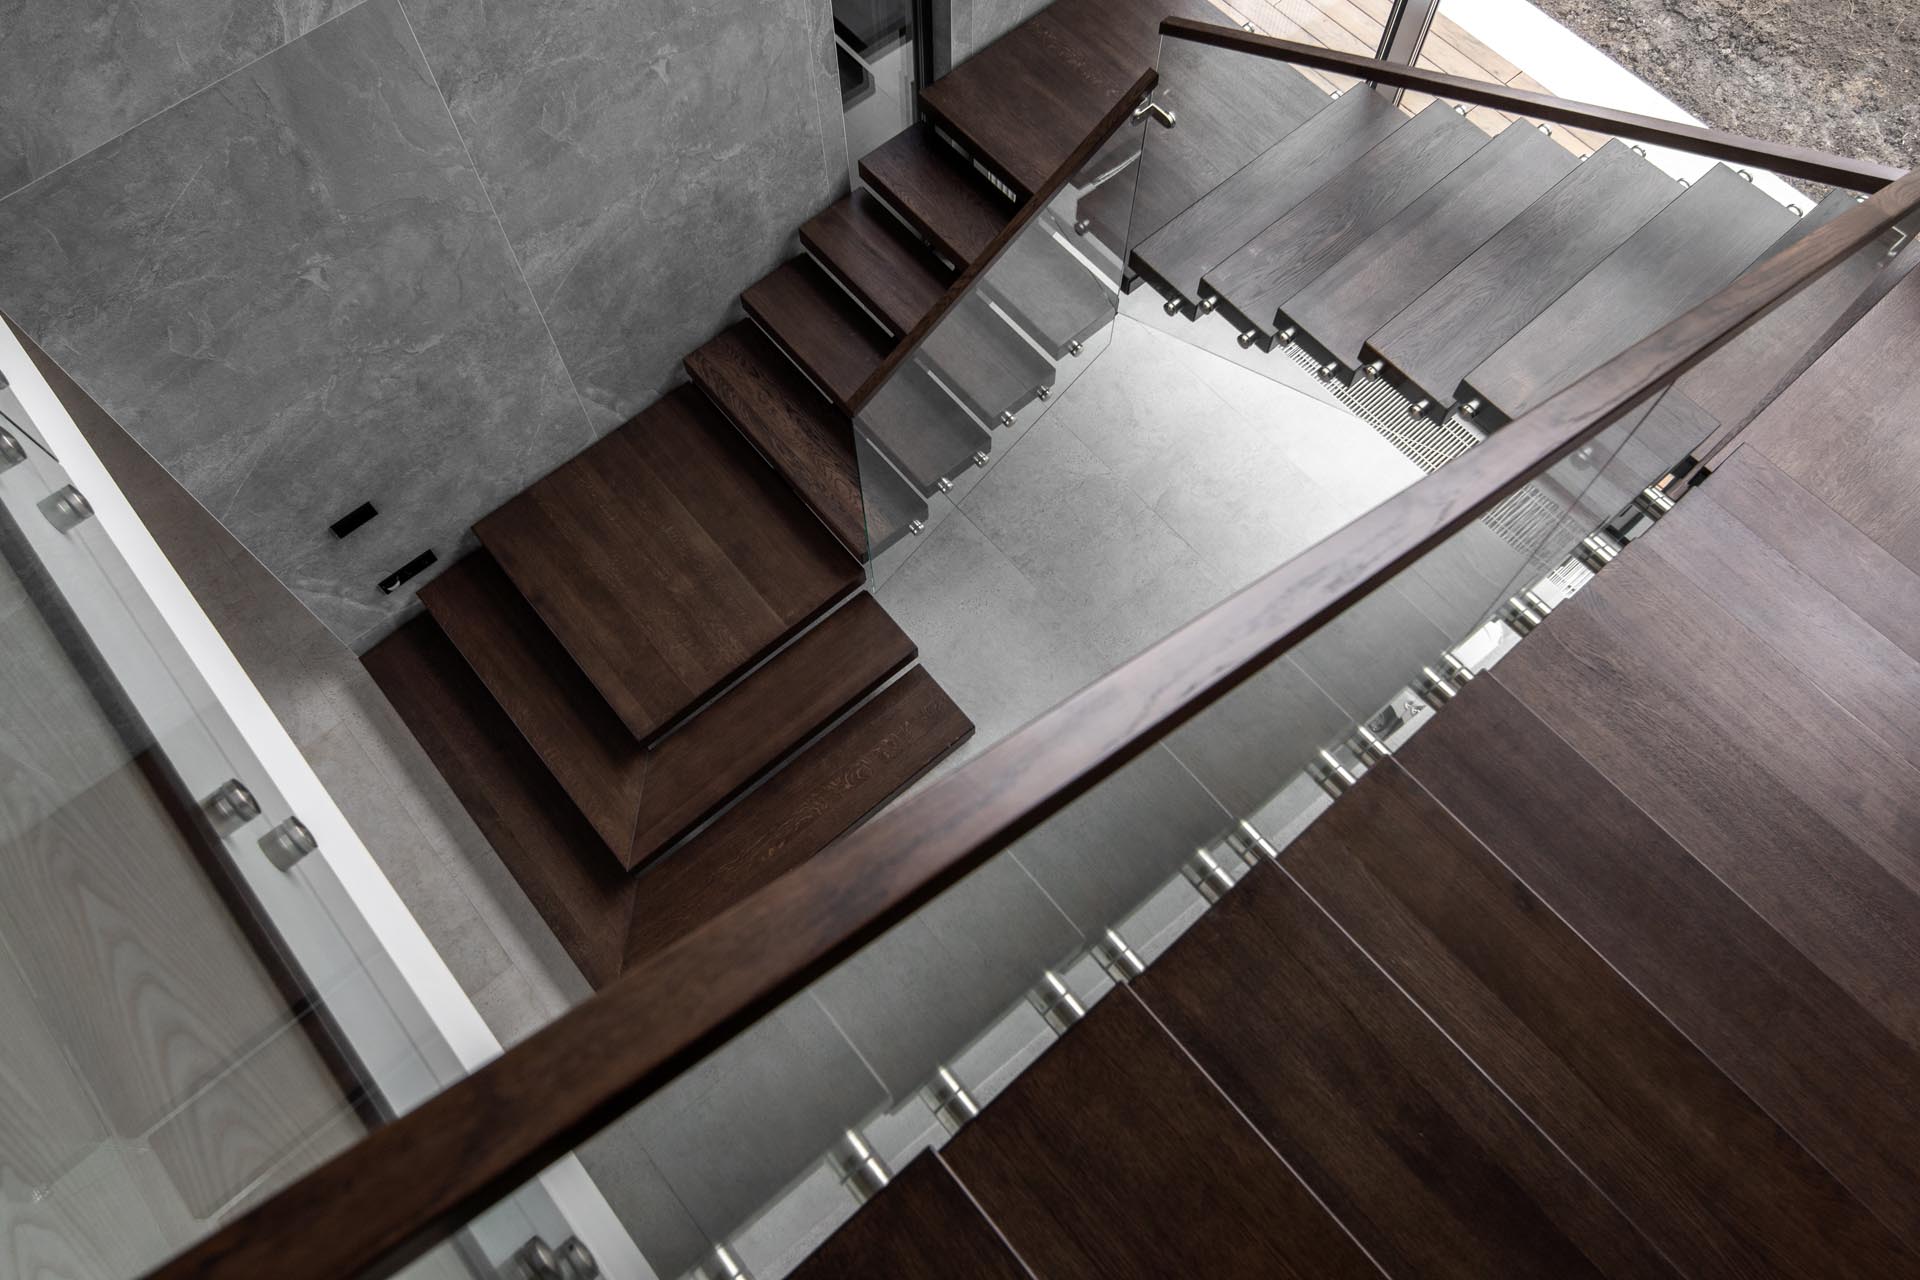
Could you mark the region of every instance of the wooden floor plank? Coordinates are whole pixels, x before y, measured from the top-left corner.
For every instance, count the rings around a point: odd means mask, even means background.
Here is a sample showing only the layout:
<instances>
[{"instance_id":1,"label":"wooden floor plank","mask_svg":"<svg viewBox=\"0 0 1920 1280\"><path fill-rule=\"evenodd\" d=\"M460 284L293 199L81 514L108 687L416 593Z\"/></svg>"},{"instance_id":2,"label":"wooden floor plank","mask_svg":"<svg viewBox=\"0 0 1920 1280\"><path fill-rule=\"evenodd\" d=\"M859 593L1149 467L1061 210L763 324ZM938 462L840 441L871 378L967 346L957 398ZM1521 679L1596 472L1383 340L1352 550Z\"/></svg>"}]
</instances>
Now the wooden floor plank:
<instances>
[{"instance_id":1,"label":"wooden floor plank","mask_svg":"<svg viewBox=\"0 0 1920 1280\"><path fill-rule=\"evenodd\" d=\"M1677 1274L1606 1198L1276 867L1254 869L1224 902L1187 932L1134 986L1138 996L1390 1274L1470 1280L1496 1275L1672 1276Z\"/></svg>"},{"instance_id":2,"label":"wooden floor plank","mask_svg":"<svg viewBox=\"0 0 1920 1280\"><path fill-rule=\"evenodd\" d=\"M1390 760L1372 771L1290 849L1281 866L1619 1207L1682 1273L1697 1276L1897 1274L1911 1263L1899 1244L1767 1115Z\"/></svg>"},{"instance_id":3,"label":"wooden floor plank","mask_svg":"<svg viewBox=\"0 0 1920 1280\"><path fill-rule=\"evenodd\" d=\"M1121 987L1017 1079L944 1149L942 1157L1022 1258L1041 1276L1159 1277L1221 1274L1322 1280L1380 1275L1344 1230L1126 990Z\"/></svg>"},{"instance_id":4,"label":"wooden floor plank","mask_svg":"<svg viewBox=\"0 0 1920 1280\"><path fill-rule=\"evenodd\" d=\"M1425 788L1741 1087L1912 1247L1920 1242L1920 1209L1910 1192L1920 1178L1920 1123L1912 1082L1920 1079L1920 1054L1893 1035L1507 691L1496 678L1475 680L1433 726L1400 749L1395 758Z\"/></svg>"},{"instance_id":5,"label":"wooden floor plank","mask_svg":"<svg viewBox=\"0 0 1920 1280\"><path fill-rule=\"evenodd\" d=\"M862 570L695 387L682 387L478 523L475 532L633 734L649 743L862 583Z\"/></svg>"},{"instance_id":6,"label":"wooden floor plank","mask_svg":"<svg viewBox=\"0 0 1920 1280\"><path fill-rule=\"evenodd\" d=\"M1682 190L1676 182L1617 141L1581 164L1370 338L1362 358L1384 360L1394 378L1412 395L1449 407L1463 378L1669 203Z\"/></svg>"},{"instance_id":7,"label":"wooden floor plank","mask_svg":"<svg viewBox=\"0 0 1920 1280\"><path fill-rule=\"evenodd\" d=\"M846 1277L883 1276L893 1280L941 1280L956 1276L977 1277L981 1280L1029 1280L1031 1275L934 1152L922 1152L894 1177L882 1194L866 1205L789 1275L795 1280L842 1280Z\"/></svg>"}]
</instances>

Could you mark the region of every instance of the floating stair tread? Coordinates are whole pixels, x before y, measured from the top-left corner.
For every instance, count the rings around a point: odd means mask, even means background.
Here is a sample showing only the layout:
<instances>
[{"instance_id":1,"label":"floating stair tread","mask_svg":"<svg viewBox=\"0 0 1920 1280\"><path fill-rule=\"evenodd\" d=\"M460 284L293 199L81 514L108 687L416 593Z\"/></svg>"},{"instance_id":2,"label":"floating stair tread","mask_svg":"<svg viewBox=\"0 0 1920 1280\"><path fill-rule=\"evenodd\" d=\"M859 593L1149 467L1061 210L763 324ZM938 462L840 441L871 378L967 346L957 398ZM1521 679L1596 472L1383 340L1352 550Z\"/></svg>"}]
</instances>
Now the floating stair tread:
<instances>
[{"instance_id":1,"label":"floating stair tread","mask_svg":"<svg viewBox=\"0 0 1920 1280\"><path fill-rule=\"evenodd\" d=\"M1160 55L1161 86L1155 92L1177 111L1177 128L1147 133L1143 161L1081 199L1078 213L1114 252L1121 252L1127 242L1140 243L1248 162L1331 103L1327 93L1286 63L1190 41L1167 41Z\"/></svg>"},{"instance_id":2,"label":"floating stair tread","mask_svg":"<svg viewBox=\"0 0 1920 1280\"><path fill-rule=\"evenodd\" d=\"M856 438L856 454L867 505L870 533L870 559L876 559L893 545L923 529L930 513L925 500L863 432Z\"/></svg>"},{"instance_id":3,"label":"floating stair tread","mask_svg":"<svg viewBox=\"0 0 1920 1280\"><path fill-rule=\"evenodd\" d=\"M932 496L942 479L950 479L972 465L976 454L991 452L991 436L923 367L910 362L900 367L861 412L858 426L924 496Z\"/></svg>"},{"instance_id":4,"label":"floating stair tread","mask_svg":"<svg viewBox=\"0 0 1920 1280\"><path fill-rule=\"evenodd\" d=\"M928 313L947 288L946 278L926 250L872 194L857 189L802 225L799 234L802 243L852 295L898 337L905 335Z\"/></svg>"},{"instance_id":5,"label":"floating stair tread","mask_svg":"<svg viewBox=\"0 0 1920 1280\"><path fill-rule=\"evenodd\" d=\"M1913 1153L1920 1148L1910 1084L1920 1069L1915 1049L1870 1017L1825 974L1562 739L1546 730L1496 679L1474 681L1429 733L1419 734L1399 755L1408 770L1460 821L1766 1111L1886 1222L1913 1235Z\"/></svg>"},{"instance_id":6,"label":"floating stair tread","mask_svg":"<svg viewBox=\"0 0 1920 1280\"><path fill-rule=\"evenodd\" d=\"M963 268L980 256L1013 216L1013 205L972 172L966 160L922 128L908 128L863 158L858 165L862 179L944 256Z\"/></svg>"},{"instance_id":7,"label":"floating stair tread","mask_svg":"<svg viewBox=\"0 0 1920 1280\"><path fill-rule=\"evenodd\" d=\"M1617 140L1605 144L1369 339L1363 358L1382 358L1411 393L1450 406L1463 378L1682 192L1681 185Z\"/></svg>"},{"instance_id":8,"label":"floating stair tread","mask_svg":"<svg viewBox=\"0 0 1920 1280\"><path fill-rule=\"evenodd\" d=\"M851 553L864 557L867 547L866 515L848 418L826 401L756 324L743 319L686 357L685 366L693 381L753 444Z\"/></svg>"},{"instance_id":9,"label":"floating stair tread","mask_svg":"<svg viewBox=\"0 0 1920 1280\"><path fill-rule=\"evenodd\" d=\"M1292 298L1355 245L1419 198L1422 194L1488 144L1487 135L1444 102L1434 101L1221 263L1203 274L1202 291L1220 298L1230 317L1271 340L1277 330L1276 315Z\"/></svg>"},{"instance_id":10,"label":"floating stair tread","mask_svg":"<svg viewBox=\"0 0 1920 1280\"><path fill-rule=\"evenodd\" d=\"M1578 158L1529 123L1518 120L1292 298L1284 306L1285 323L1296 326L1323 356L1357 368L1366 340L1576 167Z\"/></svg>"},{"instance_id":11,"label":"floating stair tread","mask_svg":"<svg viewBox=\"0 0 1920 1280\"><path fill-rule=\"evenodd\" d=\"M662 851L748 787L820 728L914 660L918 650L870 595L857 595L728 690L651 750L635 741L484 550L466 558L436 579L422 601L599 834L622 867L629 870Z\"/></svg>"},{"instance_id":12,"label":"floating stair tread","mask_svg":"<svg viewBox=\"0 0 1920 1280\"><path fill-rule=\"evenodd\" d=\"M1290 848L1282 868L1623 1212L1683 1275L1730 1277L1811 1274L1897 1275L1912 1266L1896 1242L1794 1139L1401 769L1391 760L1373 769Z\"/></svg>"},{"instance_id":13,"label":"floating stair tread","mask_svg":"<svg viewBox=\"0 0 1920 1280\"><path fill-rule=\"evenodd\" d=\"M696 388L683 386L476 524L480 539L633 735L650 742L862 584L862 569Z\"/></svg>"},{"instance_id":14,"label":"floating stair tread","mask_svg":"<svg viewBox=\"0 0 1920 1280\"><path fill-rule=\"evenodd\" d=\"M1067 246L1041 226L1029 226L983 276L979 287L1005 314L1055 360L1063 359L1114 317L1118 298Z\"/></svg>"},{"instance_id":15,"label":"floating stair tread","mask_svg":"<svg viewBox=\"0 0 1920 1280\"><path fill-rule=\"evenodd\" d=\"M942 1150L941 1157L1035 1275L1052 1277L1251 1276L1304 1280L1379 1279L1379 1272L1303 1184L1124 986L1102 1001L1020 1075Z\"/></svg>"},{"instance_id":16,"label":"floating stair tread","mask_svg":"<svg viewBox=\"0 0 1920 1280\"><path fill-rule=\"evenodd\" d=\"M858 709L668 856L638 876L626 954L629 963L649 956L812 856L886 802L971 734L974 726L924 669L916 667Z\"/></svg>"},{"instance_id":17,"label":"floating stair tread","mask_svg":"<svg viewBox=\"0 0 1920 1280\"><path fill-rule=\"evenodd\" d=\"M1379 94L1352 91L1329 105L1209 191L1136 248L1131 256L1134 269L1190 306L1199 302L1201 278L1407 121L1406 115Z\"/></svg>"},{"instance_id":18,"label":"floating stair tread","mask_svg":"<svg viewBox=\"0 0 1920 1280\"><path fill-rule=\"evenodd\" d=\"M431 617L412 620L363 655L363 663L565 950L592 986L601 988L620 973L635 881L607 856L602 841Z\"/></svg>"},{"instance_id":19,"label":"floating stair tread","mask_svg":"<svg viewBox=\"0 0 1920 1280\"><path fill-rule=\"evenodd\" d=\"M1504 418L1516 418L1731 282L1796 221L1795 215L1728 167L1716 164L1468 375L1462 396L1475 395Z\"/></svg>"},{"instance_id":20,"label":"floating stair tread","mask_svg":"<svg viewBox=\"0 0 1920 1280\"><path fill-rule=\"evenodd\" d=\"M1672 1276L1676 1274L1628 1220L1276 865L1260 865L1215 910L1205 914L1134 986L1141 999L1391 1276ZM1248 991L1247 974L1260 974L1257 995Z\"/></svg>"},{"instance_id":21,"label":"floating stair tread","mask_svg":"<svg viewBox=\"0 0 1920 1280\"><path fill-rule=\"evenodd\" d=\"M852 414L851 402L893 348L892 340L814 260L803 255L785 263L747 289L740 297L745 310L843 413Z\"/></svg>"},{"instance_id":22,"label":"floating stair tread","mask_svg":"<svg viewBox=\"0 0 1920 1280\"><path fill-rule=\"evenodd\" d=\"M1025 340L975 292L960 299L922 344L914 358L933 370L969 410L984 423L998 423L1004 413L1017 413L1055 383L1057 373L1052 363Z\"/></svg>"},{"instance_id":23,"label":"floating stair tread","mask_svg":"<svg viewBox=\"0 0 1920 1280\"><path fill-rule=\"evenodd\" d=\"M1030 1280L1030 1274L953 1176L931 1151L923 1151L790 1274L790 1280L844 1280L848 1277L885 1277L889 1280L946 1280L963 1275L971 1280Z\"/></svg>"}]
</instances>

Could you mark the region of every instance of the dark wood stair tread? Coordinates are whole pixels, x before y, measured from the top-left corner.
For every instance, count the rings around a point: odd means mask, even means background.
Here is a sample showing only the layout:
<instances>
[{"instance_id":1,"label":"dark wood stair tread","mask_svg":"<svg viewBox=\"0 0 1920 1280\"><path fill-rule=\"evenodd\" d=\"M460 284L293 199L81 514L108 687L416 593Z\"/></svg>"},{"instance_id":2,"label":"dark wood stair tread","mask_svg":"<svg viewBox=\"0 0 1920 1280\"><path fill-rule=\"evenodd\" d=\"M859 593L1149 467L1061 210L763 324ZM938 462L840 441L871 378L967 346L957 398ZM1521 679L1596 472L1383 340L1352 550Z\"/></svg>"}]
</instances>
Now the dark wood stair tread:
<instances>
[{"instance_id":1,"label":"dark wood stair tread","mask_svg":"<svg viewBox=\"0 0 1920 1280\"><path fill-rule=\"evenodd\" d=\"M913 357L937 373L958 399L983 423L998 424L1005 413L1017 413L1055 383L1058 372L1048 360L992 309L977 291L960 299L929 335Z\"/></svg>"},{"instance_id":2,"label":"dark wood stair tread","mask_svg":"<svg viewBox=\"0 0 1920 1280\"><path fill-rule=\"evenodd\" d=\"M755 323L743 319L686 357L684 364L693 381L753 444L851 553L864 558L867 547L866 517L849 419L826 400Z\"/></svg>"},{"instance_id":3,"label":"dark wood stair tread","mask_svg":"<svg viewBox=\"0 0 1920 1280\"><path fill-rule=\"evenodd\" d=\"M1615 139L1589 157L1370 338L1362 359L1382 359L1409 395L1452 406L1462 379L1682 192L1680 184Z\"/></svg>"},{"instance_id":4,"label":"dark wood stair tread","mask_svg":"<svg viewBox=\"0 0 1920 1280\"><path fill-rule=\"evenodd\" d=\"M1118 304L1114 293L1054 235L1041 226L1029 226L981 278L980 289L1054 360L1061 360L1113 319Z\"/></svg>"},{"instance_id":5,"label":"dark wood stair tread","mask_svg":"<svg viewBox=\"0 0 1920 1280\"><path fill-rule=\"evenodd\" d=\"M977 259L1012 217L1014 205L971 171L966 160L922 128L914 127L902 132L860 160L859 171L864 181L946 258L962 268Z\"/></svg>"},{"instance_id":6,"label":"dark wood stair tread","mask_svg":"<svg viewBox=\"0 0 1920 1280\"><path fill-rule=\"evenodd\" d=\"M872 597L862 592L768 660L656 746L644 749L635 741L484 550L469 556L442 574L421 594L426 607L601 836L619 865L629 870L658 854L756 781L825 724L914 660L918 650Z\"/></svg>"},{"instance_id":7,"label":"dark wood stair tread","mask_svg":"<svg viewBox=\"0 0 1920 1280\"><path fill-rule=\"evenodd\" d=\"M1382 228L1353 247L1348 254L1286 303L1283 323L1297 327L1302 339L1322 360L1333 359L1350 369L1358 366L1366 340L1576 167L1577 157L1526 121L1516 121Z\"/></svg>"},{"instance_id":8,"label":"dark wood stair tread","mask_svg":"<svg viewBox=\"0 0 1920 1280\"><path fill-rule=\"evenodd\" d=\"M696 388L681 387L475 525L481 541L630 731L643 742L651 741L862 584L862 569Z\"/></svg>"},{"instance_id":9,"label":"dark wood stair tread","mask_svg":"<svg viewBox=\"0 0 1920 1280\"><path fill-rule=\"evenodd\" d=\"M629 964L655 952L817 853L908 785L973 732L973 725L923 668L912 669L802 751L775 774L667 856L638 875L626 955Z\"/></svg>"},{"instance_id":10,"label":"dark wood stair tread","mask_svg":"<svg viewBox=\"0 0 1920 1280\"><path fill-rule=\"evenodd\" d=\"M1435 100L1221 263L1203 274L1202 292L1220 298L1220 309L1243 330L1251 329L1269 343L1278 330L1277 316L1293 297L1367 235L1382 226L1489 143L1486 134L1447 104Z\"/></svg>"},{"instance_id":11,"label":"dark wood stair tread","mask_svg":"<svg viewBox=\"0 0 1920 1280\"><path fill-rule=\"evenodd\" d=\"M889 1280L945 1280L962 1275L970 1280L1030 1280L1030 1274L933 1151L924 1151L912 1160L870 1201L789 1274L790 1280L846 1280L850 1277L885 1277Z\"/></svg>"},{"instance_id":12,"label":"dark wood stair tread","mask_svg":"<svg viewBox=\"0 0 1920 1280\"><path fill-rule=\"evenodd\" d=\"M1397 107L1378 94L1359 90L1332 103L1206 193L1150 237L1136 243L1130 264L1167 294L1193 306L1201 299L1200 279L1408 120Z\"/></svg>"},{"instance_id":13,"label":"dark wood stair tread","mask_svg":"<svg viewBox=\"0 0 1920 1280\"><path fill-rule=\"evenodd\" d=\"M1274 865L1256 867L1134 984L1139 997L1391 1276L1670 1276L1675 1274L1632 1224L1432 1022ZM1259 974L1258 990L1248 991L1247 974Z\"/></svg>"},{"instance_id":14,"label":"dark wood stair tread","mask_svg":"<svg viewBox=\"0 0 1920 1280\"><path fill-rule=\"evenodd\" d=\"M1715 165L1516 334L1467 375L1460 398L1479 397L1488 411L1479 421L1488 426L1519 416L1732 281L1794 223L1796 215L1724 165Z\"/></svg>"},{"instance_id":15,"label":"dark wood stair tread","mask_svg":"<svg viewBox=\"0 0 1920 1280\"><path fill-rule=\"evenodd\" d=\"M1321 1204L1123 985L1114 991L1018 1077L942 1150L941 1157L1035 1275L1052 1277L1253 1276L1298 1280L1379 1279L1379 1272Z\"/></svg>"},{"instance_id":16,"label":"dark wood stair tread","mask_svg":"<svg viewBox=\"0 0 1920 1280\"><path fill-rule=\"evenodd\" d=\"M949 281L919 241L913 239L897 219L869 192L856 190L802 225L799 234L802 243L852 295L899 338L911 330L943 295Z\"/></svg>"},{"instance_id":17,"label":"dark wood stair tread","mask_svg":"<svg viewBox=\"0 0 1920 1280\"><path fill-rule=\"evenodd\" d=\"M1177 128L1149 133L1143 160L1079 200L1078 214L1114 253L1120 253L1127 243L1140 243L1242 166L1331 103L1327 93L1284 62L1252 56L1191 41L1167 41L1159 57L1161 82L1154 95L1177 111Z\"/></svg>"},{"instance_id":18,"label":"dark wood stair tread","mask_svg":"<svg viewBox=\"0 0 1920 1280\"><path fill-rule=\"evenodd\" d=\"M874 559L908 536L914 536L924 528L929 512L926 500L873 443L866 433L859 432L855 446L861 480L865 492L870 534L869 555Z\"/></svg>"},{"instance_id":19,"label":"dark wood stair tread","mask_svg":"<svg viewBox=\"0 0 1920 1280\"><path fill-rule=\"evenodd\" d=\"M1683 1274L1727 1277L1773 1274L1899 1274L1913 1265L1897 1242L1809 1153L1390 759L1370 772L1290 848L1282 867L1613 1202Z\"/></svg>"},{"instance_id":20,"label":"dark wood stair tread","mask_svg":"<svg viewBox=\"0 0 1920 1280\"><path fill-rule=\"evenodd\" d=\"M937 492L941 481L952 479L974 464L975 454L991 452L991 435L920 365L910 362L899 368L863 410L858 421L859 429L897 466L900 472L925 497Z\"/></svg>"},{"instance_id":21,"label":"dark wood stair tread","mask_svg":"<svg viewBox=\"0 0 1920 1280\"><path fill-rule=\"evenodd\" d=\"M845 413L852 414L851 401L893 348L889 337L817 263L803 255L781 265L741 294L745 310L833 403Z\"/></svg>"},{"instance_id":22,"label":"dark wood stair tread","mask_svg":"<svg viewBox=\"0 0 1920 1280\"><path fill-rule=\"evenodd\" d=\"M603 987L621 972L635 880L606 855L605 845L431 617L409 621L362 656L364 664L561 945L593 987Z\"/></svg>"}]
</instances>

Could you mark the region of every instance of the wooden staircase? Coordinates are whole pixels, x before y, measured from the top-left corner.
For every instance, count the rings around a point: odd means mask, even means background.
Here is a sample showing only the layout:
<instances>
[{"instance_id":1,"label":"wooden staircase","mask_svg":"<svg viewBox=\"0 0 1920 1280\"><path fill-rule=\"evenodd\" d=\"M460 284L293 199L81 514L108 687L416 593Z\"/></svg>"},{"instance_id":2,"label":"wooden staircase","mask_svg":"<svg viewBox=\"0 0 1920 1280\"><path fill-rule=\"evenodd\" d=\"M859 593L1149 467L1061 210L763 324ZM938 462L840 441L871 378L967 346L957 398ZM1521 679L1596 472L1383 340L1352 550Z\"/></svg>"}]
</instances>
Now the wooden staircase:
<instances>
[{"instance_id":1,"label":"wooden staircase","mask_svg":"<svg viewBox=\"0 0 1920 1280\"><path fill-rule=\"evenodd\" d=\"M1920 723L1920 526L1912 518L1920 444L1903 426L1917 377L1890 356L1920 340L1920 278L1905 273L1733 440L1733 448L1679 504L1272 859L1263 859L1144 974L1115 989L941 1149L922 1155L795 1274L936 1276L951 1257L983 1275L1904 1276L1920 1274Z\"/></svg>"}]
</instances>

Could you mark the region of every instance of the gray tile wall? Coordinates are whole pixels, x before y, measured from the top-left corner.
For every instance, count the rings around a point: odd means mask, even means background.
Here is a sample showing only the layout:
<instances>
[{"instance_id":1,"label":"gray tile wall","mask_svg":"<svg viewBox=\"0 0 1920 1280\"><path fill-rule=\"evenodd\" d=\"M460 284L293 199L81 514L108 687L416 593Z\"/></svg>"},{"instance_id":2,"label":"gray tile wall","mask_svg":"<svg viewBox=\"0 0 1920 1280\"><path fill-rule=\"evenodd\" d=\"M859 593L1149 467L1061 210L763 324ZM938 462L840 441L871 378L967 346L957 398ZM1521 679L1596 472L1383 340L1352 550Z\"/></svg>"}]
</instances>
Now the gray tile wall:
<instances>
[{"instance_id":1,"label":"gray tile wall","mask_svg":"<svg viewBox=\"0 0 1920 1280\"><path fill-rule=\"evenodd\" d=\"M424 548L452 560L473 520L649 403L678 377L678 358L732 318L737 292L787 253L794 229L844 183L845 159L826 0L630 3L619 0L279 0L151 0L143 5L25 1L0 15L0 305L343 640L362 648L387 631L429 573L390 597L374 584ZM364 500L382 514L344 542L325 526Z\"/></svg>"}]
</instances>

